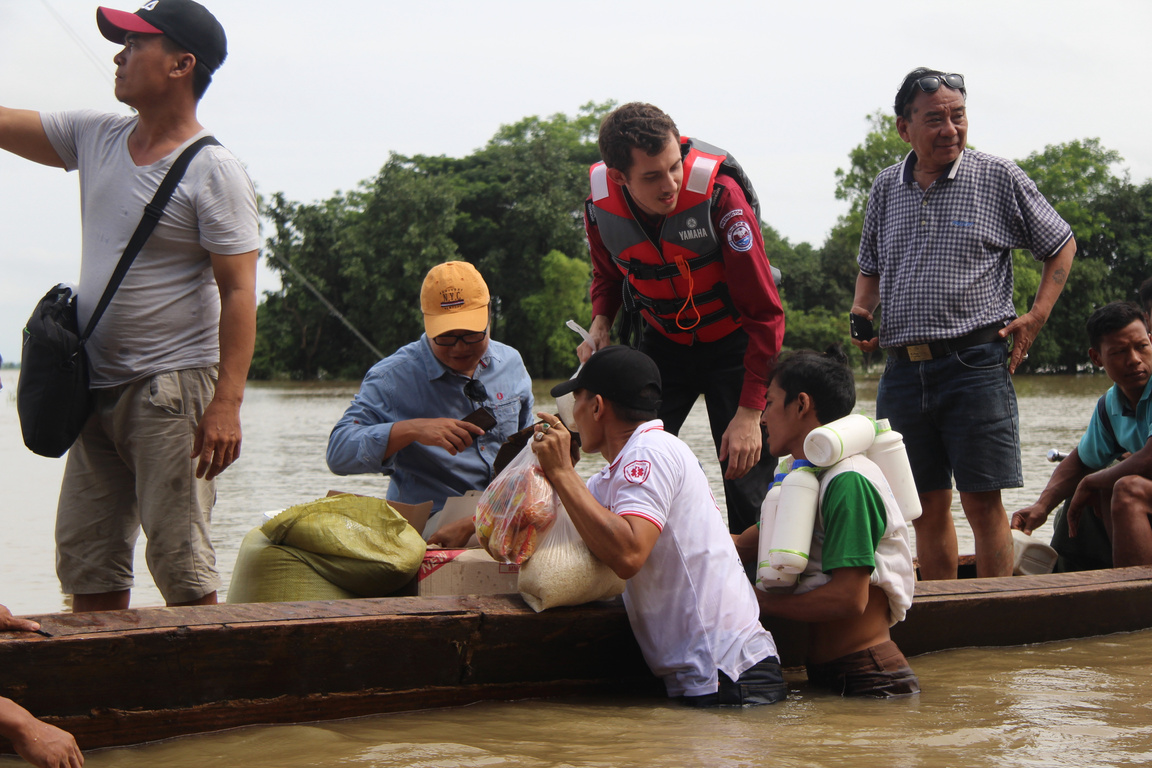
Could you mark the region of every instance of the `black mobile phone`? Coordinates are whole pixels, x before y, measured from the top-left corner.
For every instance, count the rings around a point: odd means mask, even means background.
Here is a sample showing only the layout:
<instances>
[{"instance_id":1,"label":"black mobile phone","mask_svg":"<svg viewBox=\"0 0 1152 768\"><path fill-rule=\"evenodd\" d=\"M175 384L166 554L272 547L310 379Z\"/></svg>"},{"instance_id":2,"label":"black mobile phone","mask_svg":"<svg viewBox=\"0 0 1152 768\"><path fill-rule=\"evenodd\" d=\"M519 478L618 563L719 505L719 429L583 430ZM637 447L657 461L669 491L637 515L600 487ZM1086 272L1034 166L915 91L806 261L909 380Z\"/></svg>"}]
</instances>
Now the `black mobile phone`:
<instances>
[{"instance_id":1,"label":"black mobile phone","mask_svg":"<svg viewBox=\"0 0 1152 768\"><path fill-rule=\"evenodd\" d=\"M861 341L868 341L875 337L875 333L872 321L858 314L852 313L850 316L850 334L852 338Z\"/></svg>"},{"instance_id":2,"label":"black mobile phone","mask_svg":"<svg viewBox=\"0 0 1152 768\"><path fill-rule=\"evenodd\" d=\"M497 420L492 412L486 406L481 406L460 420L480 427L486 432L497 425Z\"/></svg>"}]
</instances>

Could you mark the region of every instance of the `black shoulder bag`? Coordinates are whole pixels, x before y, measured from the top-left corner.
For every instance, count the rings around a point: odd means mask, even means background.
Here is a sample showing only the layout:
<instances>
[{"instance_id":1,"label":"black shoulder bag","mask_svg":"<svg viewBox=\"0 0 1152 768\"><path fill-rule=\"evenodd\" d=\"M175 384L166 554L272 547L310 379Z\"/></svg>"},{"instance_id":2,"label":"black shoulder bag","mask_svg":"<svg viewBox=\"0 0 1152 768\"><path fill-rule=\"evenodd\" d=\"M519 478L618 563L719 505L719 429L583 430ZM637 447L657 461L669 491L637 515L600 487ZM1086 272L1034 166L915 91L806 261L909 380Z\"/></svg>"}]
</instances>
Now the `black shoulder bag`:
<instances>
[{"instance_id":1,"label":"black shoulder bag","mask_svg":"<svg viewBox=\"0 0 1152 768\"><path fill-rule=\"evenodd\" d=\"M76 298L71 289L63 284L55 286L38 303L23 332L21 365L17 388L17 406L23 439L27 447L38 455L54 458L62 456L76 440L91 411L93 401L89 386L89 372L85 345L132 263L151 234L192 159L204 146L220 143L209 135L200 139L185 149L173 164L148 205L117 266L83 334L79 334Z\"/></svg>"}]
</instances>

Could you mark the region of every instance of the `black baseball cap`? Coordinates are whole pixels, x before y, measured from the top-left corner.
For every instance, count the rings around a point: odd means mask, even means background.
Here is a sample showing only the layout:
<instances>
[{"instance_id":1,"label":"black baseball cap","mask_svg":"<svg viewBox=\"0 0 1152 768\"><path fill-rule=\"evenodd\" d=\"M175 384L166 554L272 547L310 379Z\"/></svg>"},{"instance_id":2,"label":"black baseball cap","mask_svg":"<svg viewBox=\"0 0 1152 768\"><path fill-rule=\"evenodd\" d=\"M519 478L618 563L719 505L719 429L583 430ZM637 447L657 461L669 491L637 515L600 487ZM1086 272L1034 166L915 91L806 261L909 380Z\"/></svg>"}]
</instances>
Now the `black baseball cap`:
<instances>
[{"instance_id":1,"label":"black baseball cap","mask_svg":"<svg viewBox=\"0 0 1152 768\"><path fill-rule=\"evenodd\" d=\"M123 44L126 33L163 34L194 55L199 63L204 64L210 72L215 72L225 60L227 53L227 43L224 31L217 19L203 6L193 0L148 0L135 14L99 6L97 12L97 24L104 37L114 43Z\"/></svg>"},{"instance_id":2,"label":"black baseball cap","mask_svg":"<svg viewBox=\"0 0 1152 768\"><path fill-rule=\"evenodd\" d=\"M644 353L621 344L600 349L590 357L575 377L552 388L551 395L555 398L582 388L624 407L647 411L655 411L660 407L661 379L659 369L653 360ZM655 387L655 396L643 394L643 390L650 386Z\"/></svg>"}]
</instances>

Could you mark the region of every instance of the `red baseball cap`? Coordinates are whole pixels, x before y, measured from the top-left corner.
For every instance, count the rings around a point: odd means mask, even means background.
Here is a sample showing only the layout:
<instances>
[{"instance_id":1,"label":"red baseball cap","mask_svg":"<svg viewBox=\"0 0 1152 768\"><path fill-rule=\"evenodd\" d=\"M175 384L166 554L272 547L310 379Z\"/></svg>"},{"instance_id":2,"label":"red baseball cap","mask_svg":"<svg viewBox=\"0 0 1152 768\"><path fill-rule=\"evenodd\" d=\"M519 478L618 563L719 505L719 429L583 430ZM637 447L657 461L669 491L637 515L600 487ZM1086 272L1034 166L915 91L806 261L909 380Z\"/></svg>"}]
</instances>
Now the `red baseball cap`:
<instances>
[{"instance_id":1,"label":"red baseball cap","mask_svg":"<svg viewBox=\"0 0 1152 768\"><path fill-rule=\"evenodd\" d=\"M191 53L213 73L217 70L227 56L227 43L224 31L217 19L205 8L193 0L150 0L134 13L102 7L97 8L97 25L103 36L114 43L123 44L126 33L163 34Z\"/></svg>"}]
</instances>

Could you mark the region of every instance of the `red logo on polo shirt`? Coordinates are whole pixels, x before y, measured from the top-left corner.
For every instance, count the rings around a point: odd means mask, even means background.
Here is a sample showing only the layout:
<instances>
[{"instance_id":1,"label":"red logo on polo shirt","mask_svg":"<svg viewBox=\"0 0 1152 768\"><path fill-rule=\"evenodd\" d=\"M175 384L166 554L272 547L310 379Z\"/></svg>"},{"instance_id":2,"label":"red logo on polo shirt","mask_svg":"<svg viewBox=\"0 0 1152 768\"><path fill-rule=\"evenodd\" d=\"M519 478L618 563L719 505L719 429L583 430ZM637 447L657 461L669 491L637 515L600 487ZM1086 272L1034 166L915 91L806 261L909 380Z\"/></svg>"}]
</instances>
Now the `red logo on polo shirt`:
<instances>
[{"instance_id":1,"label":"red logo on polo shirt","mask_svg":"<svg viewBox=\"0 0 1152 768\"><path fill-rule=\"evenodd\" d=\"M643 460L636 460L625 466L623 470L623 476L630 482L634 484L643 484L647 479L651 470L651 465L649 461Z\"/></svg>"}]
</instances>

